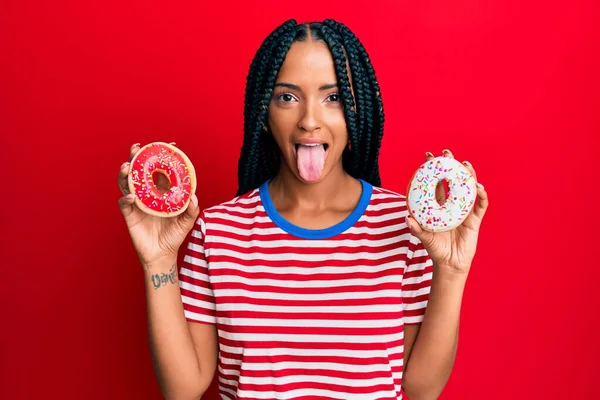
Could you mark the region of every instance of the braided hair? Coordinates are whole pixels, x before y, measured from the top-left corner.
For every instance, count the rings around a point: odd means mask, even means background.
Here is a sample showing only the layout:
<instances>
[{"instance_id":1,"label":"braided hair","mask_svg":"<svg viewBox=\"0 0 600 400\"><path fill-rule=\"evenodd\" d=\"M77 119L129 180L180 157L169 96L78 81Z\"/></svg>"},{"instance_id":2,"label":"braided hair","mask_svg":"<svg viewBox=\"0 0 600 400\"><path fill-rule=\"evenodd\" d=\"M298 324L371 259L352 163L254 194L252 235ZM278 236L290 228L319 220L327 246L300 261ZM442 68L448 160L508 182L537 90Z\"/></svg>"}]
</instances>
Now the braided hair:
<instances>
[{"instance_id":1,"label":"braided hair","mask_svg":"<svg viewBox=\"0 0 600 400\"><path fill-rule=\"evenodd\" d=\"M280 165L280 151L273 137L267 130L268 110L278 73L293 42L310 40L320 40L326 43L332 54L342 102L351 148L344 150L342 157L343 167L353 177L363 179L375 186L381 186L378 159L384 125L384 111L379 87L373 66L365 49L357 37L343 24L330 19L320 22L298 24L292 18L275 29L262 43L251 63L246 81L244 115L244 137L238 164L238 190L237 195L241 195L260 186L263 182L276 176ZM348 63L350 72L346 67Z\"/></svg>"}]
</instances>

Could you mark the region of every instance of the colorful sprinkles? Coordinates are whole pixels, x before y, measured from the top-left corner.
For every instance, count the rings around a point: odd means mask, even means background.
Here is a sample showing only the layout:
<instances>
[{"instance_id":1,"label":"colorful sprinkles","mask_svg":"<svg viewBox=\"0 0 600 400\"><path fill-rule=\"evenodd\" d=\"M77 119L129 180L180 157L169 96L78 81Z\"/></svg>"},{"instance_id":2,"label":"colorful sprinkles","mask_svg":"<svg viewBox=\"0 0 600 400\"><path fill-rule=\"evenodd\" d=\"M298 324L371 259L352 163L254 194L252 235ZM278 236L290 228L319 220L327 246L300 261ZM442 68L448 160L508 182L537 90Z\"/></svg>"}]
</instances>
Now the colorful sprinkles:
<instances>
[{"instance_id":1,"label":"colorful sprinkles","mask_svg":"<svg viewBox=\"0 0 600 400\"><path fill-rule=\"evenodd\" d=\"M157 141L142 148L133 161L130 173L130 181L133 185L134 192L143 205L156 212L168 214L179 212L187 203L193 193L194 188L193 179L193 173L190 169L183 154L172 146ZM162 194L156 186L153 177L155 173L161 173L166 176L170 184L169 190Z\"/></svg>"},{"instance_id":2,"label":"colorful sprinkles","mask_svg":"<svg viewBox=\"0 0 600 400\"><path fill-rule=\"evenodd\" d=\"M421 165L414 175L409 187L407 197L407 204L413 217L425 229L431 231L445 231L453 229L461 224L471 211L476 199L476 183L474 178L468 170L459 162L452 158L444 157L437 157ZM436 186L443 180L448 181L449 193L443 205L439 204L436 199Z\"/></svg>"}]
</instances>

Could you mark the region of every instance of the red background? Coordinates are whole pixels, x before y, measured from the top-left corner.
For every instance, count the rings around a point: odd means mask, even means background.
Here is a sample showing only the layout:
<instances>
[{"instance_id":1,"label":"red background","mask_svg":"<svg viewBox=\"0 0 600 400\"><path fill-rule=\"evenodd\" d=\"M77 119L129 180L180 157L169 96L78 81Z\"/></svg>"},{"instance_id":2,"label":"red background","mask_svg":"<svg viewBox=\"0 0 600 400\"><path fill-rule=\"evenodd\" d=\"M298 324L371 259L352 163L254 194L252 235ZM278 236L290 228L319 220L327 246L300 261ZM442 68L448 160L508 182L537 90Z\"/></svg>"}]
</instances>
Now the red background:
<instances>
[{"instance_id":1,"label":"red background","mask_svg":"<svg viewBox=\"0 0 600 400\"><path fill-rule=\"evenodd\" d=\"M248 65L264 36L285 19L293 17L301 21L331 17L346 22L367 46L379 77L387 116L381 163L384 187L403 192L410 174L424 159L424 153L452 149L457 158L471 160L490 195L490 208L483 227L479 249L465 294L458 360L442 400L521 399L597 399L598 317L598 185L596 176L600 130L598 10L593 2L452 1L322 2L181 2L177 3L59 1L52 2L6 1L0 5L0 129L2 136L2 307L0 397L7 399L160 399L148 352L142 273L117 206L117 172L133 142L174 141L189 155L198 170L200 202L203 207L232 198L236 189L236 164L242 137L243 92Z\"/></svg>"}]
</instances>

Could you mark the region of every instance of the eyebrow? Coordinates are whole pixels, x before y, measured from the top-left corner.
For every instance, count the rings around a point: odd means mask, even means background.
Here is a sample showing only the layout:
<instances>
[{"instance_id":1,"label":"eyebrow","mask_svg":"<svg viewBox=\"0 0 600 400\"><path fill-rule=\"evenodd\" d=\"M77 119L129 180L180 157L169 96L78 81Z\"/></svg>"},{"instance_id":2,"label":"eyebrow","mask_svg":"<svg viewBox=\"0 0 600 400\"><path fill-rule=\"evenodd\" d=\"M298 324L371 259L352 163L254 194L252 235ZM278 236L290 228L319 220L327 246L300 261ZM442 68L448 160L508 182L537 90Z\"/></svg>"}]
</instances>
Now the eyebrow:
<instances>
[{"instance_id":1,"label":"eyebrow","mask_svg":"<svg viewBox=\"0 0 600 400\"><path fill-rule=\"evenodd\" d=\"M298 86L293 84L281 82L282 83L277 83L273 86L278 87L284 87L299 91L302 89ZM338 84L334 83L335 84L328 84L320 86L319 89L321 91L332 89L338 87Z\"/></svg>"}]
</instances>

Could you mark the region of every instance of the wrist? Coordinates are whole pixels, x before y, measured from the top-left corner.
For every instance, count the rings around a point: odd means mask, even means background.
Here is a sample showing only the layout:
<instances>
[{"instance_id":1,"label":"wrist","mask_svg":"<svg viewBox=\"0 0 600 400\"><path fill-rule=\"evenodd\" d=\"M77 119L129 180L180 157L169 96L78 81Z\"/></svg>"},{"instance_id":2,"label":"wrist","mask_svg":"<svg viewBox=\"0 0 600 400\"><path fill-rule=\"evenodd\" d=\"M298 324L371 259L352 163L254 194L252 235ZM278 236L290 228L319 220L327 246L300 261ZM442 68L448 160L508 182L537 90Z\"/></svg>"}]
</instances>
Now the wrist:
<instances>
[{"instance_id":1,"label":"wrist","mask_svg":"<svg viewBox=\"0 0 600 400\"><path fill-rule=\"evenodd\" d=\"M440 269L433 272L430 297L430 301L434 299L442 299L446 307L460 309L463 296L466 288L467 274L448 271L444 269Z\"/></svg>"},{"instance_id":2,"label":"wrist","mask_svg":"<svg viewBox=\"0 0 600 400\"><path fill-rule=\"evenodd\" d=\"M162 256L152 261L145 262L143 261L141 262L144 270L153 273L170 271L174 266L177 267L177 254L173 254L175 255L170 255Z\"/></svg>"},{"instance_id":3,"label":"wrist","mask_svg":"<svg viewBox=\"0 0 600 400\"><path fill-rule=\"evenodd\" d=\"M437 278L444 281L457 284L465 284L468 276L469 269L460 269L447 265L434 263L434 269L433 274L434 280L437 276Z\"/></svg>"},{"instance_id":4,"label":"wrist","mask_svg":"<svg viewBox=\"0 0 600 400\"><path fill-rule=\"evenodd\" d=\"M176 257L166 257L155 260L156 262L144 264L144 277L148 291L153 292L165 287L178 287L178 270Z\"/></svg>"}]
</instances>

